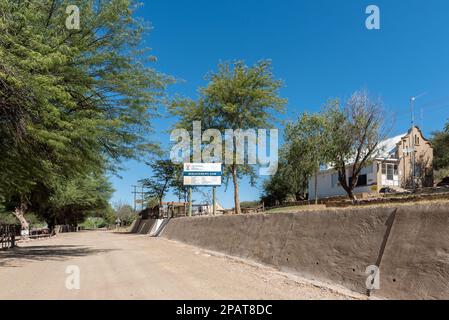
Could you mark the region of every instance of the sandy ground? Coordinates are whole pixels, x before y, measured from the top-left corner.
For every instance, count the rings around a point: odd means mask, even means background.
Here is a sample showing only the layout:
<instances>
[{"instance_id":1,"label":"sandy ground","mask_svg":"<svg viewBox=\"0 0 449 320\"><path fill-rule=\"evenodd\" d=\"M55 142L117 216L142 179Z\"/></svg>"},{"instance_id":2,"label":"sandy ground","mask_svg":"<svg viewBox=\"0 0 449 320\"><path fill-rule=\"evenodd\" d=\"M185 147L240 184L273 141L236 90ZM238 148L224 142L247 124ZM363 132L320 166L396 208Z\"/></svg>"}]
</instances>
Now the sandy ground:
<instances>
[{"instance_id":1,"label":"sandy ground","mask_svg":"<svg viewBox=\"0 0 449 320\"><path fill-rule=\"evenodd\" d=\"M142 235L123 234L103 231L63 234L51 239L37 240L21 244L19 248L7 251L0 251L0 299L351 299L364 297L336 288L325 287L265 266L205 251L194 247L160 238L152 238ZM65 274L69 266L79 266L80 278L80 289L67 290L66 283L67 278L72 279L74 274Z\"/></svg>"}]
</instances>

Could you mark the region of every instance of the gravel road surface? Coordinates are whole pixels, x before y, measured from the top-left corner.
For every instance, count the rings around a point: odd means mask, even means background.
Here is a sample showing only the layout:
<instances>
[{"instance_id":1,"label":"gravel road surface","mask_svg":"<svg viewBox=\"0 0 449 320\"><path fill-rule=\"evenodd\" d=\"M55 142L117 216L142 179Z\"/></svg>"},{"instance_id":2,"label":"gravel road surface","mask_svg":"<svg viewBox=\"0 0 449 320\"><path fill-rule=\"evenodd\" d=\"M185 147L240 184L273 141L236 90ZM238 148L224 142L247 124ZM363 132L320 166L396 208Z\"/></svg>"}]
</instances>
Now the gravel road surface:
<instances>
[{"instance_id":1,"label":"gravel road surface","mask_svg":"<svg viewBox=\"0 0 449 320\"><path fill-rule=\"evenodd\" d=\"M20 244L20 248L0 252L0 299L349 299L364 298L337 288L324 287L295 276L280 272L272 268L210 252L184 244L160 238L152 238L142 235L127 234L108 231L87 231L78 233L62 234L50 239L32 241ZM76 289L76 271L79 270L79 289Z\"/></svg>"}]
</instances>

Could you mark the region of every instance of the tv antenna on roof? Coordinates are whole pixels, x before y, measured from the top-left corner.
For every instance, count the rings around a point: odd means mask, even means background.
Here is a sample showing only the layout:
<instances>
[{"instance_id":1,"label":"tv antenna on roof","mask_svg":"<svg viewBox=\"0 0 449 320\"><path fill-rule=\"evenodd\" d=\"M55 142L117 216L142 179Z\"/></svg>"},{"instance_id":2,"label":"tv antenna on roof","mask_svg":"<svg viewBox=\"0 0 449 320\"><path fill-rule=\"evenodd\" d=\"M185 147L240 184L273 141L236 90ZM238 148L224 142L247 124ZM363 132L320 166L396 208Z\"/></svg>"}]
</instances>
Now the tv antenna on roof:
<instances>
[{"instance_id":1,"label":"tv antenna on roof","mask_svg":"<svg viewBox=\"0 0 449 320\"><path fill-rule=\"evenodd\" d=\"M413 133L413 129L415 125L414 104L415 100L422 97L426 95L427 91L416 96L414 96L410 98L411 120L411 126L409 142L410 148L412 152L411 157L411 163L412 185L414 193L416 189L415 177L416 173L415 162L416 162L415 157L415 141L414 143L415 138L412 133Z\"/></svg>"},{"instance_id":2,"label":"tv antenna on roof","mask_svg":"<svg viewBox=\"0 0 449 320\"><path fill-rule=\"evenodd\" d=\"M411 118L411 126L413 129L415 122L414 104L414 103L417 99L422 97L426 95L427 95L427 91L416 96L412 96L410 99Z\"/></svg>"}]
</instances>

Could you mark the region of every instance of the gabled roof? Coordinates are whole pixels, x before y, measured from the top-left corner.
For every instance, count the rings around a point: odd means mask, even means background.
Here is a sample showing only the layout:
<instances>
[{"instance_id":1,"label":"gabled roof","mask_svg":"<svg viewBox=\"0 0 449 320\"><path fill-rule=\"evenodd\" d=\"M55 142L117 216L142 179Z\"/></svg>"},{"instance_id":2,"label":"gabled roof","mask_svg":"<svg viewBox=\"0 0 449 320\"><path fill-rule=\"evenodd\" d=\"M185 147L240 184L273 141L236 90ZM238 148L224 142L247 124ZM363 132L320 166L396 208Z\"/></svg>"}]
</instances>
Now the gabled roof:
<instances>
[{"instance_id":1,"label":"gabled roof","mask_svg":"<svg viewBox=\"0 0 449 320\"><path fill-rule=\"evenodd\" d=\"M391 159L395 156L399 143L410 134L412 129L407 132L387 139L380 142L377 149L373 154L372 159ZM333 164L326 164L321 166L320 170L321 174L329 171L333 171ZM423 134L419 127L415 126L415 127L420 133L422 137L427 143L431 144L431 142L426 139ZM348 162L350 165L354 160Z\"/></svg>"},{"instance_id":2,"label":"gabled roof","mask_svg":"<svg viewBox=\"0 0 449 320\"><path fill-rule=\"evenodd\" d=\"M380 142L377 149L373 154L372 159L384 159L393 158L396 152L397 147L398 143L400 143L402 139L408 135L408 132L403 134L389 138ZM330 163L321 166L320 171L321 172L333 171L333 165ZM354 162L354 159L348 162L348 166L349 165Z\"/></svg>"},{"instance_id":3,"label":"gabled roof","mask_svg":"<svg viewBox=\"0 0 449 320\"><path fill-rule=\"evenodd\" d=\"M402 138L403 138L408 134L406 133L400 135L390 138L389 138L379 143L378 149L375 153L374 157L379 158L389 158L396 152L397 144L401 142Z\"/></svg>"}]
</instances>

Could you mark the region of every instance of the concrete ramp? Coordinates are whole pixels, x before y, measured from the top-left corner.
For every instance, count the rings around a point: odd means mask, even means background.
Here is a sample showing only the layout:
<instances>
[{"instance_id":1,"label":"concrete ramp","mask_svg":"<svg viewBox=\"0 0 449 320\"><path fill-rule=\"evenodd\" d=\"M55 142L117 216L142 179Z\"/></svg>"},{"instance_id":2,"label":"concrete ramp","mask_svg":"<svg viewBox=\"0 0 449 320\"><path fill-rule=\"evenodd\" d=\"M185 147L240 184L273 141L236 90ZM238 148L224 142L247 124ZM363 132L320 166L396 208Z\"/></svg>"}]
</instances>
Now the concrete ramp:
<instances>
[{"instance_id":1,"label":"concrete ramp","mask_svg":"<svg viewBox=\"0 0 449 320\"><path fill-rule=\"evenodd\" d=\"M143 234L149 234L157 220L155 219L140 219L140 218L135 220L132 224L130 228L130 233Z\"/></svg>"},{"instance_id":2,"label":"concrete ramp","mask_svg":"<svg viewBox=\"0 0 449 320\"><path fill-rule=\"evenodd\" d=\"M137 218L139 219L134 220L129 228L129 232L132 233L137 233L137 231L139 227L141 220L141 218Z\"/></svg>"},{"instance_id":3,"label":"concrete ramp","mask_svg":"<svg viewBox=\"0 0 449 320\"><path fill-rule=\"evenodd\" d=\"M283 270L296 273L304 277L341 285L358 292L393 299L449 299L449 207L446 203L439 205L419 205L394 207L358 208L342 210L329 210L295 213L183 218L171 219L162 234L166 238L181 241L207 249L217 251L271 265ZM372 265L380 267L380 290L368 291L366 286L367 278L366 269Z\"/></svg>"},{"instance_id":4,"label":"concrete ramp","mask_svg":"<svg viewBox=\"0 0 449 320\"><path fill-rule=\"evenodd\" d=\"M152 237L156 237L160 236L161 232L163 231L170 220L169 218L164 218L166 219L157 219L153 225L151 231L150 229L149 235Z\"/></svg>"}]
</instances>

